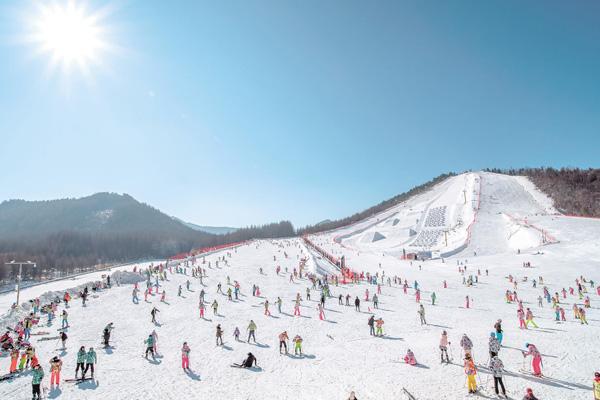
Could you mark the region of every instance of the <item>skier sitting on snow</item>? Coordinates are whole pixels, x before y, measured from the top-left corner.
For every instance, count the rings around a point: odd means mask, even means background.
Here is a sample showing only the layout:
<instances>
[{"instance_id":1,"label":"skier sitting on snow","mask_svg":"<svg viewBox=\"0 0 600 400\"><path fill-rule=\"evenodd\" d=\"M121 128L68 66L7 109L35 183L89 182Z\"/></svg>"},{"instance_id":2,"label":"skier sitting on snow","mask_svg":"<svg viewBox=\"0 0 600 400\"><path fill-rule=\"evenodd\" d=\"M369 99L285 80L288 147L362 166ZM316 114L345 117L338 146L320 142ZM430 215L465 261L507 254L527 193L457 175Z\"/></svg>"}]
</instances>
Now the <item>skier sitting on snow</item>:
<instances>
[{"instance_id":1,"label":"skier sitting on snow","mask_svg":"<svg viewBox=\"0 0 600 400\"><path fill-rule=\"evenodd\" d=\"M534 395L532 389L527 387L525 397L524 395L523 400L538 400L538 398Z\"/></svg>"},{"instance_id":2,"label":"skier sitting on snow","mask_svg":"<svg viewBox=\"0 0 600 400\"><path fill-rule=\"evenodd\" d=\"M406 354L404 358L405 363L406 363L410 365L416 365L417 363L416 359L413 352L409 349L408 349Z\"/></svg>"},{"instance_id":3,"label":"skier sitting on snow","mask_svg":"<svg viewBox=\"0 0 600 400\"><path fill-rule=\"evenodd\" d=\"M250 368L253 366L257 366L257 362L256 358L252 353L248 353L248 355L246 359L242 362L241 367L246 368Z\"/></svg>"}]
</instances>

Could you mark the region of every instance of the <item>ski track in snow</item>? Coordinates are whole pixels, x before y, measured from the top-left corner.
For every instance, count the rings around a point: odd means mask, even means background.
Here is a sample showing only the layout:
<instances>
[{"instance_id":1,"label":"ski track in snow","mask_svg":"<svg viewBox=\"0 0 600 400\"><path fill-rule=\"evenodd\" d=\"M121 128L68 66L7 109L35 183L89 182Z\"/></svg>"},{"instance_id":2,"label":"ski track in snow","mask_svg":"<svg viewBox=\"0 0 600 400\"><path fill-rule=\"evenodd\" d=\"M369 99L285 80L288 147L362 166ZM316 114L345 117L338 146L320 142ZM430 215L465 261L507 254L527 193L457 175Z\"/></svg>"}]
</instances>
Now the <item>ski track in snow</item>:
<instances>
[{"instance_id":1,"label":"ski track in snow","mask_svg":"<svg viewBox=\"0 0 600 400\"><path fill-rule=\"evenodd\" d=\"M511 398L522 398L525 388L531 386L539 399L592 399L591 384L594 371L599 369L600 297L590 289L592 308L587 310L588 327L573 319L572 302L582 303L577 296L569 296L563 304L568 322L557 324L549 304L539 309L536 298L543 290L531 288L530 280L542 275L551 293L573 286L580 275L600 282L600 221L546 214L552 205L538 194L530 195L531 185L482 173L481 208L469 248L453 258L423 262L404 261L366 245L362 248L344 247L332 241L335 236L360 229L360 225L311 237L319 245L336 256L344 255L351 269L396 275L421 285L428 326L419 325L413 289L406 296L400 287L383 287L378 311L363 300L365 288L375 294L376 286L367 284L331 286L333 296L349 294L361 298L361 312L339 304L336 296L327 300L324 321L319 321L317 307L320 292L311 290L311 301L303 300L302 317L293 317L293 301L298 291L304 299L309 282L304 279L289 283L289 273L309 251L299 239L254 242L238 248L228 260L229 266L214 267L214 261L228 250L207 256L206 300L209 304L216 298L219 303L219 316L214 316L210 307L206 309L206 321L198 318L199 281L189 275L169 274L169 282L162 282L168 304L161 303L157 294L137 305L131 302L132 285L111 288L90 297L86 308L76 299L70 308L67 349L62 355L57 341L32 341L45 372L44 386L49 386L49 358L60 354L64 363L61 378L73 378L78 346L94 346L98 354L96 383L61 383L61 392L48 392L48 399L186 399L190 398L231 399L345 399L353 389L359 399L404 399L403 386L418 399L463 399L468 397L458 344L464 332L473 340L476 365L487 365L489 335L497 318L503 319L504 339L500 356L509 372L504 381ZM519 255L506 241L506 221L499 212L511 212L551 232L561 243L538 247L524 247ZM540 329L519 330L515 305L504 302L504 292L509 289L508 274L519 277L519 295L533 312ZM523 365L522 351L525 342L534 343L544 355L543 372L549 379L539 379L519 372ZM25 375L0 383L0 399L31 399L31 375ZM297 333L303 337L304 358L279 355L277 335L285 329L292 339ZM75 282L63 281L24 290L24 300L48 290L63 290L87 281L84 275ZM158 334L158 353L162 355L155 363L143 359L144 340L155 328ZM457 260L467 261L470 274L481 268L480 283L469 288L462 285L462 275L457 272ZM438 343L443 329L448 331L454 365L440 365ZM226 292L226 276L241 283L241 300L230 302L225 295L215 293L218 281ZM369 309L385 320L383 339L370 337L367 324ZM246 341L246 328L251 318L258 324L256 336L260 346L234 341L233 328L239 327L242 340ZM230 364L241 362L249 350L257 356L259 371L231 368ZM111 340L115 348L107 351L100 345L102 328L109 322L116 324ZM191 346L190 363L193 374L185 374L181 368L180 347L185 340ZM495 398L486 368L479 368L479 380L485 387L483 394ZM313 252L309 268L334 270ZM225 347L215 347L215 327L219 322L224 330ZM407 366L401 359L410 347L421 367ZM58 316L51 328L46 326L44 317L34 331L47 330L53 336L61 322ZM7 310L15 297L13 293L0 296L1 310ZM156 305L160 327L150 323L150 311ZM9 356L0 357L0 372L8 372ZM270 300L272 317L263 316L265 297ZM252 284L260 285L262 298L251 296ZM275 299L282 297L284 314L278 314ZM463 308L466 294L472 299L472 309ZM436 307L429 304L432 290L437 294ZM177 286L182 284L184 297L177 297ZM190 279L192 292L185 290L185 280ZM280 276L275 275L276 265L283 267ZM530 261L533 268L522 268L524 261ZM448 289L442 287L442 280L448 281ZM345 243L360 246L358 240Z\"/></svg>"}]
</instances>

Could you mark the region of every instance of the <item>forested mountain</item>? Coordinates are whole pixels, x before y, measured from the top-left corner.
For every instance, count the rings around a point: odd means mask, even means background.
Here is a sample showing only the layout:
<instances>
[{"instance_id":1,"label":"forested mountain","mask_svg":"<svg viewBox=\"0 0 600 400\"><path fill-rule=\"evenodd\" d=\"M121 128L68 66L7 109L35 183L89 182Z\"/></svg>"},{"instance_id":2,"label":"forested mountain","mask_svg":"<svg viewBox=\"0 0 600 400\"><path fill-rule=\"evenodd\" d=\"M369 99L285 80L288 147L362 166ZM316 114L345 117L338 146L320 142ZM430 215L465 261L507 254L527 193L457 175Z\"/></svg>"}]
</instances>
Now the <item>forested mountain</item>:
<instances>
[{"instance_id":1,"label":"forested mountain","mask_svg":"<svg viewBox=\"0 0 600 400\"><path fill-rule=\"evenodd\" d=\"M32 277L43 275L45 270L54 269L66 272L87 268L103 263L123 262L142 259L165 258L200 247L211 246L255 238L289 236L295 233L290 222L284 222L241 229L224 235L216 235L196 230L148 205L139 202L127 194L99 193L84 198L41 201L10 200L0 203L0 279L15 273L3 267L5 262L15 259L36 261L40 267L32 272Z\"/></svg>"}]
</instances>

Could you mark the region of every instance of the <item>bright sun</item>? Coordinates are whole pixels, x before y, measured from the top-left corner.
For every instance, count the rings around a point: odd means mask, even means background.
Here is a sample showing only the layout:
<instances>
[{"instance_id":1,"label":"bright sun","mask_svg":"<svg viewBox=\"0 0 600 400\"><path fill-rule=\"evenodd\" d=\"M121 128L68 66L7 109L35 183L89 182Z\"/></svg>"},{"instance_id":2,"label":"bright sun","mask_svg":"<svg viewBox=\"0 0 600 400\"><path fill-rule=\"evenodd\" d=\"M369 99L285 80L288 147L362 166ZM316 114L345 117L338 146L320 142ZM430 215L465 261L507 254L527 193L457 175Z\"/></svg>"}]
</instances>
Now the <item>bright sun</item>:
<instances>
[{"instance_id":1,"label":"bright sun","mask_svg":"<svg viewBox=\"0 0 600 400\"><path fill-rule=\"evenodd\" d=\"M102 12L90 13L86 9L83 3L71 0L64 2L54 2L44 5L38 4L38 15L33 18L31 28L30 38L35 44L39 52L50 55L51 67L57 67L66 72L70 71L73 67L77 67L83 72L87 73L91 65L99 63L102 53L110 47L104 37L107 30L101 26L101 18L106 15Z\"/></svg>"}]
</instances>

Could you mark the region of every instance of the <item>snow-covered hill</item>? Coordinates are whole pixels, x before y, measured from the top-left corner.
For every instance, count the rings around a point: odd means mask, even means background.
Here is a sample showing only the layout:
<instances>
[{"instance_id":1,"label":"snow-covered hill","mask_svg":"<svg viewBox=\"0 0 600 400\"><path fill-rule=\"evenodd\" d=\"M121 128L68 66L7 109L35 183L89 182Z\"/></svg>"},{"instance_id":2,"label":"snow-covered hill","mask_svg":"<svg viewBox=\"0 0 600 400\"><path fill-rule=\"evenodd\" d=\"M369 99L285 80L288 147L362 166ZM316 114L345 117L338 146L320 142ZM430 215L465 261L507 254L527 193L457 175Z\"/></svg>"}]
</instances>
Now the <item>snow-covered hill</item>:
<instances>
[{"instance_id":1,"label":"snow-covered hill","mask_svg":"<svg viewBox=\"0 0 600 400\"><path fill-rule=\"evenodd\" d=\"M187 274L168 273L168 281L160 281L160 290L166 290L166 304L155 294L135 305L131 299L132 283L94 293L84 308L78 299L70 306L67 348L62 352L58 341L36 341L42 336L33 336L33 344L47 375L42 384L49 388L48 360L56 354L63 358L63 378L74 377L77 348L94 346L98 353L97 380L79 384L65 383L47 393L49 398L74 399L346 399L353 389L359 399L407 399L403 386L418 399L466 399L467 393L459 343L464 332L472 339L482 398L495 398L487 365L489 336L497 319L503 319L504 345L499 354L506 368L505 382L510 398L522 398L525 388L531 387L540 399L590 399L593 373L600 368L598 294L589 281L600 281L600 220L556 216L550 202L525 179L485 173L471 173L451 178L424 194L359 224L310 238L334 256L344 256L350 269L375 274L382 285L378 308L364 299L367 288L372 298L378 287L363 280L353 284L329 283L332 296L326 300L325 320L320 320L317 308L320 294L306 278L290 280L290 273L306 258L305 271L321 275L339 273L337 268L297 239L253 242L233 250L218 252L206 257L204 285L186 269ZM401 260L400 256L425 230L448 229L448 247L442 239L420 251L459 252L452 257L426 261ZM0 399L30 399L31 375L24 374L0 383ZM539 328L519 329L516 303L505 302L505 291L516 290L525 307L532 310ZM291 339L298 333L303 339L303 357L279 355L277 336L286 329ZM530 362L521 353L526 342L535 344L542 354L544 379L523 372ZM87 277L73 281L61 281L24 290L21 297L27 299L81 285ZM573 318L572 304L582 305L575 281L582 278L592 305L587 310L588 326ZM555 323L550 303L537 304L545 285L551 294L558 292L567 321ZM453 364L440 364L438 344L442 330L448 331ZM143 358L144 340L155 329L158 335L158 351L161 356L155 360ZM217 293L218 282L226 293L228 278L241 284L241 299L229 301L226 294ZM384 337L370 337L367 321L371 314L384 319ZM111 321L115 324L112 349L101 348L101 329ZM418 281L428 324L419 324L413 282ZM259 368L249 370L229 367L242 360L249 351L257 356ZM180 349L185 340L191 348L191 373L182 371ZM246 344L246 328L250 320L257 322L257 344ZM54 337L60 324L59 318L48 328L45 315L33 332L48 331ZM201 289L206 290L206 319L199 319L198 300ZM401 360L408 348L414 352L419 364L411 367ZM225 330L224 346L215 346L215 330L218 323ZM8 310L15 294L0 295L1 310ZM296 294L302 296L301 316L293 316ZM157 325L151 322L150 311L155 305L160 311ZM0 358L0 371L8 371L10 359L5 355ZM244 341L236 342L232 334L238 326ZM471 275L479 281L471 287L462 283ZM269 299L271 316L264 315L264 300ZM220 306L215 316L209 305L216 299ZM252 296L252 285L259 285L261 296ZM360 312L353 307L355 297L362 299ZM1 321L13 323L16 316L6 314ZM284 303L280 314L275 303L279 296ZM216 259L224 256L228 263L215 266ZM396 279L408 282L407 294ZM553 244L541 246L542 235ZM431 293L436 292L436 305L431 305ZM182 297L176 296L179 284L183 286ZM470 307L466 309L465 297L469 295ZM376 232L385 237L374 241ZM191 286L189 292L184 286L189 279ZM344 305L349 294L351 306ZM311 300L305 299L309 287ZM508 281L511 275L518 286ZM566 299L560 292L566 287Z\"/></svg>"}]
</instances>

